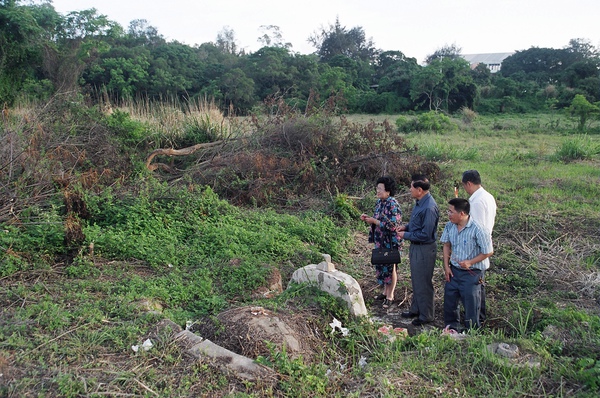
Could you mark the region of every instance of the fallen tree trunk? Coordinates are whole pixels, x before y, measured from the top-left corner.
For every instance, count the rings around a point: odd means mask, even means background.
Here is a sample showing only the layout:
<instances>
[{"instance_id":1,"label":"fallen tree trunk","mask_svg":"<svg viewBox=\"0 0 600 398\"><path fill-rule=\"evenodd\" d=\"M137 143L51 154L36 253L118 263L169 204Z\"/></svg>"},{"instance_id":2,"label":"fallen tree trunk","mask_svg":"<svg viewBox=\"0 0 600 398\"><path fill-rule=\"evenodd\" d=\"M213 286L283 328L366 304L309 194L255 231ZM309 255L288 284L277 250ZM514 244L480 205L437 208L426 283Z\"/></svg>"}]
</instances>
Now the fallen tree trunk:
<instances>
[{"instance_id":1,"label":"fallen tree trunk","mask_svg":"<svg viewBox=\"0 0 600 398\"><path fill-rule=\"evenodd\" d=\"M148 157L146 161L146 166L150 171L154 171L159 168L168 171L172 171L171 167L163 163L157 163L151 164L152 160L158 155L175 156L180 156L189 155L201 149L211 148L222 145L232 140L224 141L222 140L213 142L197 144L190 147L180 149L168 148L162 148L154 150Z\"/></svg>"}]
</instances>

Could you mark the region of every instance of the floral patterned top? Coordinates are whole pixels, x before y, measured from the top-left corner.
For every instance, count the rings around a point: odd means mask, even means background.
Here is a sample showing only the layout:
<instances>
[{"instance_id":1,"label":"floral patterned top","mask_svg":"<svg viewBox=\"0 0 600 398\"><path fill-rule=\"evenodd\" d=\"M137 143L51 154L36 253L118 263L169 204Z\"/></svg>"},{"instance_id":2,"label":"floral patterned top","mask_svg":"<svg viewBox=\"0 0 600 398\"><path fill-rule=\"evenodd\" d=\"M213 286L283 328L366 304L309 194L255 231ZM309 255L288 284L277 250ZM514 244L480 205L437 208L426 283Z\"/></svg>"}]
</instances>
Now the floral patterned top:
<instances>
[{"instance_id":1,"label":"floral patterned top","mask_svg":"<svg viewBox=\"0 0 600 398\"><path fill-rule=\"evenodd\" d=\"M398 239L396 228L400 226L402 221L402 212L399 204L395 198L391 196L384 200L379 199L376 203L373 217L381 222L380 226L376 226L373 224L369 234L369 242L374 243L376 249L383 246L387 248L397 247L401 250L403 245L403 241Z\"/></svg>"}]
</instances>

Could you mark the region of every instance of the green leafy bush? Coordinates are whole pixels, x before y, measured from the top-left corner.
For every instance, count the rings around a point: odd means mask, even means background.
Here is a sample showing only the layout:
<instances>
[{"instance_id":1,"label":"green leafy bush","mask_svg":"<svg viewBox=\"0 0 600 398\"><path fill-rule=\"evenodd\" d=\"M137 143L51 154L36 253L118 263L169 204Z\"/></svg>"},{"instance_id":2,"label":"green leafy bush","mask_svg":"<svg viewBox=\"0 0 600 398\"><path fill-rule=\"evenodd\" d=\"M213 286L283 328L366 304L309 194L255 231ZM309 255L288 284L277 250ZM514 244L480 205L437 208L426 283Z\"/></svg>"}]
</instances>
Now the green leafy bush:
<instances>
[{"instance_id":1,"label":"green leafy bush","mask_svg":"<svg viewBox=\"0 0 600 398\"><path fill-rule=\"evenodd\" d=\"M148 134L146 126L141 122L132 119L129 113L115 109L106 119L106 126L113 131L122 142L127 145L136 145L143 141Z\"/></svg>"},{"instance_id":2,"label":"green leafy bush","mask_svg":"<svg viewBox=\"0 0 600 398\"><path fill-rule=\"evenodd\" d=\"M428 111L430 112L420 114L416 118L412 117L401 116L396 119L396 125L399 132L407 133L413 131L431 131L438 132L446 130L451 130L457 127L450 117L442 113L434 111Z\"/></svg>"},{"instance_id":3,"label":"green leafy bush","mask_svg":"<svg viewBox=\"0 0 600 398\"><path fill-rule=\"evenodd\" d=\"M398 131L403 133L407 133L418 130L418 122L416 118L415 117L401 116L396 119L395 123Z\"/></svg>"},{"instance_id":4,"label":"green leafy bush","mask_svg":"<svg viewBox=\"0 0 600 398\"><path fill-rule=\"evenodd\" d=\"M4 225L0 231L0 276L6 276L18 271L34 267L42 267L52 263L55 255L65 252L66 248L64 244L65 234L62 217L58 213L58 208L42 209L38 206L33 206L21 212L20 225Z\"/></svg>"},{"instance_id":5,"label":"green leafy bush","mask_svg":"<svg viewBox=\"0 0 600 398\"><path fill-rule=\"evenodd\" d=\"M338 193L334 199L334 214L342 220L347 221L357 220L361 213L358 209L349 195L343 194Z\"/></svg>"},{"instance_id":6,"label":"green leafy bush","mask_svg":"<svg viewBox=\"0 0 600 398\"><path fill-rule=\"evenodd\" d=\"M418 129L426 131L435 131L437 132L445 130L449 130L455 127L455 125L452 121L451 118L440 112L431 111L426 113L420 114L418 117Z\"/></svg>"},{"instance_id":7,"label":"green leafy bush","mask_svg":"<svg viewBox=\"0 0 600 398\"><path fill-rule=\"evenodd\" d=\"M89 195L86 199L91 216L84 228L87 245L93 243L97 254L110 258L122 260L133 259L142 260L157 270L181 267L189 269L202 268L212 264L216 267L211 273L220 284L231 290L232 294L244 294L261 283L267 276L265 265L287 262L301 263L321 261L320 253L327 253L335 257L344 257L348 251L348 231L336 226L331 219L322 213L307 212L296 215L281 215L271 211L248 211L233 206L221 200L208 186L197 192L160 184L145 187L137 197L128 196L119 198L109 191L98 195Z\"/></svg>"}]
</instances>

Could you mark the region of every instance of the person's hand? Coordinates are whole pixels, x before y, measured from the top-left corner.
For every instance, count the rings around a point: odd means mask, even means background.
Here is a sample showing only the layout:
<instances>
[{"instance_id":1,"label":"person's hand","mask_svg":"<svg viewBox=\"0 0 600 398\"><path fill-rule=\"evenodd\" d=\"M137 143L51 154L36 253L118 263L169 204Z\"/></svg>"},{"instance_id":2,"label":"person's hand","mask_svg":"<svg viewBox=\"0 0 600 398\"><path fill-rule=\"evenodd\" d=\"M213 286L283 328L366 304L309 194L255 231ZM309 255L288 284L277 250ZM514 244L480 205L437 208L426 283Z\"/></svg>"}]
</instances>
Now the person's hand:
<instances>
[{"instance_id":1,"label":"person's hand","mask_svg":"<svg viewBox=\"0 0 600 398\"><path fill-rule=\"evenodd\" d=\"M444 266L445 280L446 282L450 282L450 280L453 276L453 274L450 266Z\"/></svg>"},{"instance_id":2,"label":"person's hand","mask_svg":"<svg viewBox=\"0 0 600 398\"><path fill-rule=\"evenodd\" d=\"M474 263L470 260L464 260L459 262L460 267L464 269L469 269L473 264Z\"/></svg>"},{"instance_id":3,"label":"person's hand","mask_svg":"<svg viewBox=\"0 0 600 398\"><path fill-rule=\"evenodd\" d=\"M401 231L402 232L397 232L397 237L400 239L404 239L404 236L405 232Z\"/></svg>"},{"instance_id":4,"label":"person's hand","mask_svg":"<svg viewBox=\"0 0 600 398\"><path fill-rule=\"evenodd\" d=\"M360 215L360 219L363 221L366 221L368 217L367 215L363 213L363 214Z\"/></svg>"}]
</instances>

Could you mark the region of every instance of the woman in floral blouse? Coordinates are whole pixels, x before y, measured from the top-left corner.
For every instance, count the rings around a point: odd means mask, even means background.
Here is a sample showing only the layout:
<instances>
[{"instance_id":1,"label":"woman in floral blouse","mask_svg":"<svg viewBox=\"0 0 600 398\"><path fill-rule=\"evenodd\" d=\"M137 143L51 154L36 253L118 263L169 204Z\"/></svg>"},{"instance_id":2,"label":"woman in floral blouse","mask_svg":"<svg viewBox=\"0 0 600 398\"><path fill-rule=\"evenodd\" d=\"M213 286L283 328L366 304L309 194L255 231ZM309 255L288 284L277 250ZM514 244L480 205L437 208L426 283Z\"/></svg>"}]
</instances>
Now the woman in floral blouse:
<instances>
[{"instance_id":1,"label":"woman in floral blouse","mask_svg":"<svg viewBox=\"0 0 600 398\"><path fill-rule=\"evenodd\" d=\"M369 242L374 243L375 248L384 247L401 249L402 241L397 238L396 227L401 225L402 217L402 213L399 204L394 197L396 190L396 183L392 177L387 176L379 178L376 182L376 195L378 199L376 203L373 217L362 214L360 219L371 225L371 230L369 236ZM394 303L394 293L397 281L397 272L396 268L397 264L375 264L377 282L383 286L383 293L376 296L375 300L383 300L383 308L388 308Z\"/></svg>"}]
</instances>

